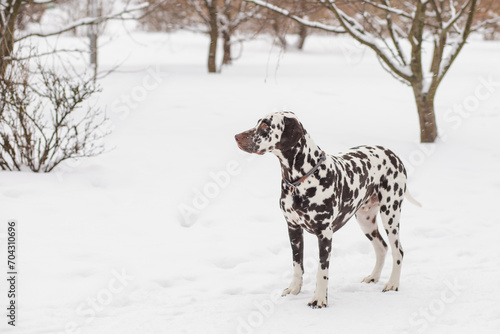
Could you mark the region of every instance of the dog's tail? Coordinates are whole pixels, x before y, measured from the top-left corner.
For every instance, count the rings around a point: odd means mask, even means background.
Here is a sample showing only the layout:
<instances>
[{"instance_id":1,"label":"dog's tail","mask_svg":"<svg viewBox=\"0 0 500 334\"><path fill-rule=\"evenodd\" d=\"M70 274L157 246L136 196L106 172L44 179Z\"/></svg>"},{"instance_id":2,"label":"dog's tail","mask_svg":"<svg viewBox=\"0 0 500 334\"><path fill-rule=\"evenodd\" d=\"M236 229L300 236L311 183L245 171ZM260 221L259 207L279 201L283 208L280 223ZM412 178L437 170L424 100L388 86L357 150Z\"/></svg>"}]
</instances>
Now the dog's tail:
<instances>
[{"instance_id":1,"label":"dog's tail","mask_svg":"<svg viewBox=\"0 0 500 334\"><path fill-rule=\"evenodd\" d=\"M408 189L407 189L405 193L405 197L407 198L409 202L419 207L422 207L422 204L415 199L410 193Z\"/></svg>"}]
</instances>

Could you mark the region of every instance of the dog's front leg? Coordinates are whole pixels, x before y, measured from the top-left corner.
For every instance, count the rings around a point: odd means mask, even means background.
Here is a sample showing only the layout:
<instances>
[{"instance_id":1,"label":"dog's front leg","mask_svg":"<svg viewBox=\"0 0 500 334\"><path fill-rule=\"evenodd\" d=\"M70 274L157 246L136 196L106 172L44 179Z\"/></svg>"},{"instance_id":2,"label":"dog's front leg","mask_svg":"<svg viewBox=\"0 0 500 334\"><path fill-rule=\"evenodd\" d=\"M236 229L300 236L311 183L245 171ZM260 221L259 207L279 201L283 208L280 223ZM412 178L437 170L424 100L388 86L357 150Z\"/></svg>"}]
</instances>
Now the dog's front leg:
<instances>
[{"instance_id":1,"label":"dog's front leg","mask_svg":"<svg viewBox=\"0 0 500 334\"><path fill-rule=\"evenodd\" d=\"M283 291L282 296L287 296L285 295L292 294L296 295L300 292L302 285L303 279L302 279L304 271L303 268L303 229L299 226L288 223L288 228L289 236L292 250L293 260L293 277L291 282L288 288Z\"/></svg>"},{"instance_id":2,"label":"dog's front leg","mask_svg":"<svg viewBox=\"0 0 500 334\"><path fill-rule=\"evenodd\" d=\"M330 229L322 231L318 236L319 252L319 261L317 277L316 287L313 299L307 304L313 308L319 308L326 307L328 303L328 290L329 268L329 262L331 251L332 233Z\"/></svg>"}]
</instances>

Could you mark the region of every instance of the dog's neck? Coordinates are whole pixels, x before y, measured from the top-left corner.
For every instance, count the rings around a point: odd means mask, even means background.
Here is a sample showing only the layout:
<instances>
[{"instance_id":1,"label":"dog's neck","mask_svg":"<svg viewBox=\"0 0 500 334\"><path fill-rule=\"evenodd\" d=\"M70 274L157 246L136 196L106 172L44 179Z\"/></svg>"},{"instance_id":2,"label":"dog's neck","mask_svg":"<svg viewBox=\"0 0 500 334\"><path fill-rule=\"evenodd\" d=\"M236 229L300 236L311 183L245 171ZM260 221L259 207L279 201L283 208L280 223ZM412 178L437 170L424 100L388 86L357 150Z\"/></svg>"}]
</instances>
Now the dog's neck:
<instances>
[{"instance_id":1,"label":"dog's neck","mask_svg":"<svg viewBox=\"0 0 500 334\"><path fill-rule=\"evenodd\" d=\"M294 181L302 177L316 165L320 161L321 150L315 143L307 133L299 140L297 144L288 150L283 152L279 150L273 152L278 158L280 160L283 177L290 181Z\"/></svg>"}]
</instances>

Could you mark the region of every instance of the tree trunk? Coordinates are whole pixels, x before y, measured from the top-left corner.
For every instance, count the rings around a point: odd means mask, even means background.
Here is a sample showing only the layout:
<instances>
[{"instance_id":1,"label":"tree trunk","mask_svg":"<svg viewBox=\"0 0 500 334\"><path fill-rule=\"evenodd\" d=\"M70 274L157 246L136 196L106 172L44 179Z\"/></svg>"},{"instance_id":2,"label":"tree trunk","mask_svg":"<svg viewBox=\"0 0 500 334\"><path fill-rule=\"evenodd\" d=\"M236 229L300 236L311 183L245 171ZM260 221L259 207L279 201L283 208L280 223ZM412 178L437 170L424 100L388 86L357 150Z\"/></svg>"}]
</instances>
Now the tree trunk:
<instances>
[{"instance_id":1,"label":"tree trunk","mask_svg":"<svg viewBox=\"0 0 500 334\"><path fill-rule=\"evenodd\" d=\"M223 53L224 51L223 58L223 63L224 65L228 65L232 63L231 48L231 37L229 32L225 31L224 30L222 34L223 40Z\"/></svg>"},{"instance_id":2,"label":"tree trunk","mask_svg":"<svg viewBox=\"0 0 500 334\"><path fill-rule=\"evenodd\" d=\"M10 18L0 26L0 75L3 79L7 68L11 61L10 59L12 55L14 44L14 34L16 29L16 25L17 17L19 13L21 6L22 0L16 0L11 3L8 8L4 9L5 16Z\"/></svg>"},{"instance_id":3,"label":"tree trunk","mask_svg":"<svg viewBox=\"0 0 500 334\"><path fill-rule=\"evenodd\" d=\"M89 36L90 42L90 63L93 70L93 78L94 82L96 82L98 70L98 54L97 56L98 50L98 38L97 34L92 34Z\"/></svg>"},{"instance_id":4,"label":"tree trunk","mask_svg":"<svg viewBox=\"0 0 500 334\"><path fill-rule=\"evenodd\" d=\"M306 26L301 24L300 26L299 24L299 39L297 44L297 48L302 51L305 43L305 41L308 35L308 30Z\"/></svg>"},{"instance_id":5,"label":"tree trunk","mask_svg":"<svg viewBox=\"0 0 500 334\"><path fill-rule=\"evenodd\" d=\"M208 73L217 73L216 57L218 37L219 34L218 29L218 25L217 12L216 1L212 1L207 3L208 8L210 23L209 21L210 29L210 42L208 60Z\"/></svg>"},{"instance_id":6,"label":"tree trunk","mask_svg":"<svg viewBox=\"0 0 500 334\"><path fill-rule=\"evenodd\" d=\"M417 85L417 87L413 86L413 89L419 117L420 129L420 139L421 143L433 143L437 137L437 127L434 109L434 100L435 92L422 93L422 84Z\"/></svg>"},{"instance_id":7,"label":"tree trunk","mask_svg":"<svg viewBox=\"0 0 500 334\"><path fill-rule=\"evenodd\" d=\"M286 35L281 31L281 27L279 24L278 20L274 19L271 25L275 35L277 38L278 44L281 48L285 50L287 48L287 44Z\"/></svg>"},{"instance_id":8,"label":"tree trunk","mask_svg":"<svg viewBox=\"0 0 500 334\"><path fill-rule=\"evenodd\" d=\"M93 69L94 75L94 83L97 79L98 63L98 54L97 56L98 48L98 26L99 25L95 24L90 25L88 30L89 34L90 56L90 63ZM88 15L92 18L98 18L98 12L96 0L88 0Z\"/></svg>"}]
</instances>

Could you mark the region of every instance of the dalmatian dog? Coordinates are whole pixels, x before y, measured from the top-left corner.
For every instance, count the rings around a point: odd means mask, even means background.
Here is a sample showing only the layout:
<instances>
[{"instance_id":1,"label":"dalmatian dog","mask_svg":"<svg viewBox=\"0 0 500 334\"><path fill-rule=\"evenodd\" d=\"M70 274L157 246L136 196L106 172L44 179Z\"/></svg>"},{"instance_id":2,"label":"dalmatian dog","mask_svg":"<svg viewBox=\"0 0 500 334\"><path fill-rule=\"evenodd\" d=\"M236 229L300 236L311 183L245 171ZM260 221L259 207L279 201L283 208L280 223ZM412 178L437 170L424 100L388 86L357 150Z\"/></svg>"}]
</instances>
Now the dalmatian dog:
<instances>
[{"instance_id":1,"label":"dalmatian dog","mask_svg":"<svg viewBox=\"0 0 500 334\"><path fill-rule=\"evenodd\" d=\"M309 135L293 113L289 112L277 112L269 115L259 120L254 128L236 135L235 139L240 149L249 153L263 154L270 152L277 156L280 162L282 174L280 206L287 222L293 260L293 277L289 287L285 289L282 295L297 294L301 291L303 272L303 229L317 237L319 246L319 263L314 298L307 304L313 308L326 307L332 235L338 230L354 215L366 237L371 241L376 255L376 261L372 273L361 281L372 284L379 280L388 247L378 230L376 217L379 212L391 248L393 261L392 273L383 291L398 290L403 256L403 250L399 237L401 205L405 196L414 204L419 205L406 191L407 172L400 159L390 150L380 146L360 146L336 155L325 154Z\"/></svg>"}]
</instances>

